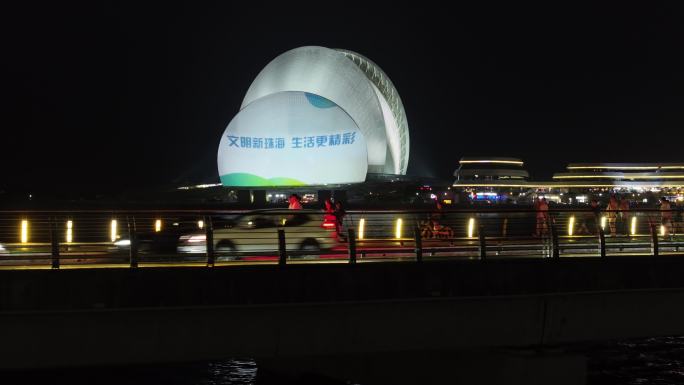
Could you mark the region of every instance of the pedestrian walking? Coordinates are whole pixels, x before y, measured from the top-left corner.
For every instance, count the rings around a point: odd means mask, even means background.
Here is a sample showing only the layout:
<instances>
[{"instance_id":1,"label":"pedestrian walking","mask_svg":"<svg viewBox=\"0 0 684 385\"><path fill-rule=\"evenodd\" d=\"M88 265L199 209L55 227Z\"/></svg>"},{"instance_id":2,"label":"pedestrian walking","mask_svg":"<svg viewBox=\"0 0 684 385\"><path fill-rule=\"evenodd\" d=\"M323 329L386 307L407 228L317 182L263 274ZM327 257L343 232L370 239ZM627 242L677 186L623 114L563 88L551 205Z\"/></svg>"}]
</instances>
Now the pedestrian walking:
<instances>
[{"instance_id":1,"label":"pedestrian walking","mask_svg":"<svg viewBox=\"0 0 684 385\"><path fill-rule=\"evenodd\" d=\"M610 236L616 236L616 225L617 217L619 206L618 202L614 195L611 195L608 204L606 208L606 215L608 224L610 231Z\"/></svg>"},{"instance_id":2,"label":"pedestrian walking","mask_svg":"<svg viewBox=\"0 0 684 385\"><path fill-rule=\"evenodd\" d=\"M544 196L537 201L535 205L536 217L536 236L540 237L548 234L549 224L549 213L548 215L549 206Z\"/></svg>"},{"instance_id":3,"label":"pedestrian walking","mask_svg":"<svg viewBox=\"0 0 684 385\"><path fill-rule=\"evenodd\" d=\"M661 201L660 207L661 219L661 224L662 228L661 232L663 236L667 236L671 234L672 230L672 225L673 214L670 203L666 197L661 197L660 201Z\"/></svg>"},{"instance_id":4,"label":"pedestrian walking","mask_svg":"<svg viewBox=\"0 0 684 385\"><path fill-rule=\"evenodd\" d=\"M618 208L619 208L618 216L619 226L620 232L625 235L630 235L629 227L630 229L630 202L626 197L622 196L619 202Z\"/></svg>"},{"instance_id":5,"label":"pedestrian walking","mask_svg":"<svg viewBox=\"0 0 684 385\"><path fill-rule=\"evenodd\" d=\"M299 210L303 208L301 203L301 199L298 195L293 193L289 196L288 201L289 204L288 209Z\"/></svg>"}]
</instances>

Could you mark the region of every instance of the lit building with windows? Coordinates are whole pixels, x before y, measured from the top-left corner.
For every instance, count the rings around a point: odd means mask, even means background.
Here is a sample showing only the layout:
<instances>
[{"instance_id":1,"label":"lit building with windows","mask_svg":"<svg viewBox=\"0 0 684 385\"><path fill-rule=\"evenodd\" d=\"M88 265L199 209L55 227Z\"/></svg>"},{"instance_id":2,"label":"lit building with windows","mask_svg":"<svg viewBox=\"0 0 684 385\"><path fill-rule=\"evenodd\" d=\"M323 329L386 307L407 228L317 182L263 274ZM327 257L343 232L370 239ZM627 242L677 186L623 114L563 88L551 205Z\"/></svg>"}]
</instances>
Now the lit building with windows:
<instances>
[{"instance_id":1,"label":"lit building with windows","mask_svg":"<svg viewBox=\"0 0 684 385\"><path fill-rule=\"evenodd\" d=\"M553 182L560 186L566 186L576 191L587 192L605 191L615 193L631 194L638 199L648 202L649 198L640 198L647 195L654 201L656 197L664 196L681 201L684 193L684 163L572 163L567 166L567 171L553 174Z\"/></svg>"},{"instance_id":2,"label":"lit building with windows","mask_svg":"<svg viewBox=\"0 0 684 385\"><path fill-rule=\"evenodd\" d=\"M684 163L572 163L567 166L567 172L557 173L553 176L553 181L594 184L619 188L637 188L668 187L679 188L684 184Z\"/></svg>"},{"instance_id":3,"label":"lit building with windows","mask_svg":"<svg viewBox=\"0 0 684 385\"><path fill-rule=\"evenodd\" d=\"M673 200L684 201L684 163L572 163L567 166L567 171L554 174L551 181L531 181L527 172L522 168L523 161L513 158L462 158L454 174L457 178L452 187L457 191L466 193L471 200L494 202L510 201L517 202L528 202L533 198L543 196L554 202L571 204L578 203L588 203L592 197L605 200L613 193L628 194L635 202L653 204L660 196L665 196Z\"/></svg>"},{"instance_id":4,"label":"lit building with windows","mask_svg":"<svg viewBox=\"0 0 684 385\"><path fill-rule=\"evenodd\" d=\"M401 98L387 75L371 60L352 51L312 46L294 48L278 56L263 68L247 91L240 110L224 131L219 144L217 159L219 175L223 186L307 186L365 182L368 173L404 175L408 166L409 146L408 125Z\"/></svg>"},{"instance_id":5,"label":"lit building with windows","mask_svg":"<svg viewBox=\"0 0 684 385\"><path fill-rule=\"evenodd\" d=\"M472 200L491 202L501 202L516 201L521 194L526 195L529 173L523 168L524 163L521 159L504 157L464 157L459 160L459 165L453 174L456 178L452 186L456 192L464 193Z\"/></svg>"}]
</instances>

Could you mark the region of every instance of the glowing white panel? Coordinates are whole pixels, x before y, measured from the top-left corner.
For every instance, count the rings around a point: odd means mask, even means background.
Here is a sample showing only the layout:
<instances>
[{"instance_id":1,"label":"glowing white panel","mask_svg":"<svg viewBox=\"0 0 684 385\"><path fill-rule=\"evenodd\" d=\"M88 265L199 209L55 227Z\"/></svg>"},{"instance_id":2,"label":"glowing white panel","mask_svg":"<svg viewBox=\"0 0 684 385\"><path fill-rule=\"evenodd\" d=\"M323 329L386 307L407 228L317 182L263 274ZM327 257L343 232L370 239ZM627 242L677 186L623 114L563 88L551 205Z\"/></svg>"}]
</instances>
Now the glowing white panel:
<instances>
[{"instance_id":1,"label":"glowing white panel","mask_svg":"<svg viewBox=\"0 0 684 385\"><path fill-rule=\"evenodd\" d=\"M302 91L318 95L332 101L349 114L364 136L368 149L368 165L383 169L386 161L387 143L385 121L380 103L372 84L364 73L354 62L338 51L322 47L308 46L294 49L279 55L262 70L251 85L242 103L242 110L260 98L274 93L286 91Z\"/></svg>"},{"instance_id":2,"label":"glowing white panel","mask_svg":"<svg viewBox=\"0 0 684 385\"><path fill-rule=\"evenodd\" d=\"M355 122L340 106L321 96L303 92L280 92L259 99L249 104L238 113L227 127L221 139L218 151L218 168L222 183L227 186L285 186L351 183L364 182L368 167L367 143L363 134Z\"/></svg>"}]
</instances>

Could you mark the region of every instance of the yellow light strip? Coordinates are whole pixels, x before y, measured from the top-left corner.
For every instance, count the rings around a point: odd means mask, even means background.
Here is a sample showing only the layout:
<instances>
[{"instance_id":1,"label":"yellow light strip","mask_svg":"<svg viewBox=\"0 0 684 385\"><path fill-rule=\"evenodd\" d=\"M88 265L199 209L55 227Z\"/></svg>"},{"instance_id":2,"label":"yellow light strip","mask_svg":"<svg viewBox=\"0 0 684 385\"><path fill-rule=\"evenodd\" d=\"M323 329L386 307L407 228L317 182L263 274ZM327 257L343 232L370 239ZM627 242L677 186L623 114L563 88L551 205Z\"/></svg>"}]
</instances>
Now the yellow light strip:
<instances>
[{"instance_id":1,"label":"yellow light strip","mask_svg":"<svg viewBox=\"0 0 684 385\"><path fill-rule=\"evenodd\" d=\"M157 219L156 221L155 219L155 232L160 232L162 227L162 223L161 219Z\"/></svg>"},{"instance_id":2,"label":"yellow light strip","mask_svg":"<svg viewBox=\"0 0 684 385\"><path fill-rule=\"evenodd\" d=\"M475 219L473 218L469 218L468 223L468 238L472 238L474 233L474 227Z\"/></svg>"},{"instance_id":3,"label":"yellow light strip","mask_svg":"<svg viewBox=\"0 0 684 385\"><path fill-rule=\"evenodd\" d=\"M631 227L630 231L631 235L636 235L637 217L635 216L634 215L631 219Z\"/></svg>"},{"instance_id":4,"label":"yellow light strip","mask_svg":"<svg viewBox=\"0 0 684 385\"><path fill-rule=\"evenodd\" d=\"M363 219L362 217L359 222L359 228L358 239L362 240L363 239L364 239L365 221L364 217Z\"/></svg>"},{"instance_id":5,"label":"yellow light strip","mask_svg":"<svg viewBox=\"0 0 684 385\"><path fill-rule=\"evenodd\" d=\"M684 188L684 181L681 183L666 183L642 185L620 184L611 183L599 184L580 183L572 184L568 183L550 184L552 183L544 184L502 184L484 183L452 184L452 187L460 188L477 187L483 187L528 188L617 188L632 188L636 187L645 188L655 187L662 188ZM627 181L624 183L635 183Z\"/></svg>"},{"instance_id":6,"label":"yellow light strip","mask_svg":"<svg viewBox=\"0 0 684 385\"><path fill-rule=\"evenodd\" d=\"M600 220L600 225L602 230L605 230L607 219L607 217L606 216L602 216Z\"/></svg>"},{"instance_id":7,"label":"yellow light strip","mask_svg":"<svg viewBox=\"0 0 684 385\"><path fill-rule=\"evenodd\" d=\"M669 169L684 169L684 166L674 165L669 166L569 166L565 168L569 170L590 169L600 169L623 170L646 170Z\"/></svg>"},{"instance_id":8,"label":"yellow light strip","mask_svg":"<svg viewBox=\"0 0 684 385\"><path fill-rule=\"evenodd\" d=\"M660 168L657 166L626 166L622 167L616 166L569 166L565 168L569 170L586 169L604 169L627 170L649 170L653 169L654 170Z\"/></svg>"},{"instance_id":9,"label":"yellow light strip","mask_svg":"<svg viewBox=\"0 0 684 385\"><path fill-rule=\"evenodd\" d=\"M660 228L660 234L661 236L665 236L665 229L666 231L665 225L661 225Z\"/></svg>"},{"instance_id":10,"label":"yellow light strip","mask_svg":"<svg viewBox=\"0 0 684 385\"><path fill-rule=\"evenodd\" d=\"M521 161L496 160L462 160L458 162L460 163L458 164L474 164L478 163L479 164L483 163L504 164L513 164L522 166L524 163Z\"/></svg>"},{"instance_id":11,"label":"yellow light strip","mask_svg":"<svg viewBox=\"0 0 684 385\"><path fill-rule=\"evenodd\" d=\"M26 220L22 220L21 223L21 243L27 243L28 241L28 221Z\"/></svg>"},{"instance_id":12,"label":"yellow light strip","mask_svg":"<svg viewBox=\"0 0 684 385\"><path fill-rule=\"evenodd\" d=\"M68 220L66 224L67 229L66 230L66 242L69 243L73 242L73 222L72 220Z\"/></svg>"},{"instance_id":13,"label":"yellow light strip","mask_svg":"<svg viewBox=\"0 0 684 385\"><path fill-rule=\"evenodd\" d=\"M115 220L111 220L110 227L110 236L111 242L115 242L117 238L117 227L118 223L117 220L113 219Z\"/></svg>"},{"instance_id":14,"label":"yellow light strip","mask_svg":"<svg viewBox=\"0 0 684 385\"><path fill-rule=\"evenodd\" d=\"M596 175L584 175L580 174L578 175L554 175L552 179L602 179L606 178L617 179L684 179L684 174L674 175L629 175L631 174L613 175L598 174Z\"/></svg>"},{"instance_id":15,"label":"yellow light strip","mask_svg":"<svg viewBox=\"0 0 684 385\"><path fill-rule=\"evenodd\" d=\"M576 217L572 216L569 218L568 229L568 235L571 236L572 236L574 231L575 218Z\"/></svg>"},{"instance_id":16,"label":"yellow light strip","mask_svg":"<svg viewBox=\"0 0 684 385\"><path fill-rule=\"evenodd\" d=\"M402 234L402 219L400 218L398 218L396 222L395 237L396 238L398 239L401 238Z\"/></svg>"}]
</instances>

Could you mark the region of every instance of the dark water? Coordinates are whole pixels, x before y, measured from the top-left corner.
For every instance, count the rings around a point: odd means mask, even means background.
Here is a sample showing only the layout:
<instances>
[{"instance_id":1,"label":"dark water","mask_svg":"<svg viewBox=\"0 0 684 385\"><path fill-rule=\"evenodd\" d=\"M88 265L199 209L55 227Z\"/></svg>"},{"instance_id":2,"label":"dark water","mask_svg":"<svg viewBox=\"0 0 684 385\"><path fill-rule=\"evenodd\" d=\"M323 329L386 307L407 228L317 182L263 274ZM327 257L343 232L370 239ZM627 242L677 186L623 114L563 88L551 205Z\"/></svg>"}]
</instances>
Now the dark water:
<instances>
[{"instance_id":1,"label":"dark water","mask_svg":"<svg viewBox=\"0 0 684 385\"><path fill-rule=\"evenodd\" d=\"M209 362L137 367L124 367L77 369L23 373L0 373L0 384L6 385L23 384L51 385L56 384L81 385L89 384L118 385L251 385L296 384L341 385L346 383L315 377L295 379L265 375L259 372L255 361L246 359L217 362ZM570 349L586 354L588 361L587 385L647 385L684 384L684 336L623 341L577 347Z\"/></svg>"},{"instance_id":2,"label":"dark water","mask_svg":"<svg viewBox=\"0 0 684 385\"><path fill-rule=\"evenodd\" d=\"M684 336L670 337L652 338L640 340L624 341L593 346L585 352L588 358L588 376L587 385L639 385L684 384Z\"/></svg>"}]
</instances>

